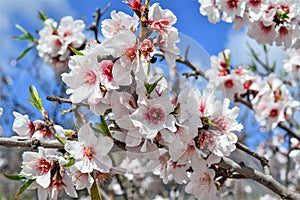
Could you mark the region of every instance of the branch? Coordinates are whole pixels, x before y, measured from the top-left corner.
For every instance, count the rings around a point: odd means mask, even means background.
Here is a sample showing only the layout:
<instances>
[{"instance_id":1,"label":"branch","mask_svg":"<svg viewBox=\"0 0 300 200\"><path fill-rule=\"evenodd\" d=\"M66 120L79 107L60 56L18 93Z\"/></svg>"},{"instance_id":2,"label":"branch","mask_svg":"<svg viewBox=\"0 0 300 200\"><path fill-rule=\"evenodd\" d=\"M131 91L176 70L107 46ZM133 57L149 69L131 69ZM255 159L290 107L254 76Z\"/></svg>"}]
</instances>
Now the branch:
<instances>
[{"instance_id":1,"label":"branch","mask_svg":"<svg viewBox=\"0 0 300 200\"><path fill-rule=\"evenodd\" d=\"M85 103L73 103L71 100L62 98L55 96L48 96L45 98L49 101L58 102L60 104L64 103L77 105L80 106L89 106L89 104Z\"/></svg>"},{"instance_id":2,"label":"branch","mask_svg":"<svg viewBox=\"0 0 300 200\"><path fill-rule=\"evenodd\" d=\"M281 184L274 179L271 175L266 175L260 172L255 169L248 167L242 164L239 164L224 156L219 164L219 166L222 168L230 170L233 170L243 175L247 178L254 180L268 188L277 194L283 199L285 199L300 200L300 194L298 194L289 190Z\"/></svg>"},{"instance_id":3,"label":"branch","mask_svg":"<svg viewBox=\"0 0 300 200\"><path fill-rule=\"evenodd\" d=\"M91 30L93 31L95 36L95 39L99 44L100 42L98 38L98 34L99 24L100 20L104 13L106 13L109 8L111 5L111 3L108 3L105 8L101 11L100 8L98 8L96 9L96 13L93 14L94 19L95 17L95 22L91 23L93 24L86 29Z\"/></svg>"},{"instance_id":4,"label":"branch","mask_svg":"<svg viewBox=\"0 0 300 200\"><path fill-rule=\"evenodd\" d=\"M260 161L261 164L263 168L265 176L266 175L270 175L269 164L269 163L268 159L263 156L262 156L248 148L248 147L241 143L237 142L236 145L237 148L241 150L255 158Z\"/></svg>"},{"instance_id":5,"label":"branch","mask_svg":"<svg viewBox=\"0 0 300 200\"><path fill-rule=\"evenodd\" d=\"M187 73L182 74L186 76L188 75L189 76L200 76L204 78L204 79L208 79L205 77L205 73L200 70L195 66L187 59L186 58L179 55L176 60L176 62L177 62L181 63L185 65L193 71L192 75L191 75ZM158 56L162 58L163 60L164 58L164 57L163 53L159 52L158 52L154 55L157 56Z\"/></svg>"},{"instance_id":6,"label":"branch","mask_svg":"<svg viewBox=\"0 0 300 200\"><path fill-rule=\"evenodd\" d=\"M281 122L278 125L278 127L282 128L283 130L287 131L287 132L290 136L294 137L300 141L300 136L297 134L290 128L283 124L285 123ZM235 102L239 102L245 105L250 109L253 110L252 104L249 101L245 100L242 98L236 95L235 98Z\"/></svg>"},{"instance_id":7,"label":"branch","mask_svg":"<svg viewBox=\"0 0 300 200\"><path fill-rule=\"evenodd\" d=\"M56 148L63 149L64 147L63 145L56 140L50 140L42 141L34 139L26 139L10 138L0 137L0 146L11 147L25 147L36 148L39 146L46 148Z\"/></svg>"},{"instance_id":8,"label":"branch","mask_svg":"<svg viewBox=\"0 0 300 200\"><path fill-rule=\"evenodd\" d=\"M269 68L268 61L266 64L262 61L261 60L258 56L254 50L250 45L251 44L247 43L248 49L249 47L250 52L254 59L256 61L264 68L266 72L270 73L271 72Z\"/></svg>"}]
</instances>

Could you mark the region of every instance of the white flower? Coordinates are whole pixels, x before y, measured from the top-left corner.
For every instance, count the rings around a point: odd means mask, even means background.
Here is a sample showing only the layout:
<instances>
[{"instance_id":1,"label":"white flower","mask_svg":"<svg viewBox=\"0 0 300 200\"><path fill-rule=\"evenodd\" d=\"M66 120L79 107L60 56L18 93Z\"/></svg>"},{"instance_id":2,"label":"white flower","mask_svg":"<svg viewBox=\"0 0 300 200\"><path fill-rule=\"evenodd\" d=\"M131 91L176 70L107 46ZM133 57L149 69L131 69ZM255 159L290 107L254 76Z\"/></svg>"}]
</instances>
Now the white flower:
<instances>
[{"instance_id":1,"label":"white flower","mask_svg":"<svg viewBox=\"0 0 300 200\"><path fill-rule=\"evenodd\" d=\"M147 139L153 139L157 134L160 130L167 128L170 130L176 130L175 125L175 119L171 112L173 111L173 107L171 103L170 97L168 95L162 96L156 99L148 99L141 93L138 100L138 108L130 117L131 120L135 127L139 128L141 134L145 134Z\"/></svg>"},{"instance_id":2,"label":"white flower","mask_svg":"<svg viewBox=\"0 0 300 200\"><path fill-rule=\"evenodd\" d=\"M174 67L176 64L176 59L180 52L179 48L176 45L177 42L179 42L178 34L178 30L172 26L176 23L177 19L176 17L170 10L161 8L158 3L154 3L149 9L149 14L150 28L157 32L159 35L158 37L157 44L164 55L167 63L170 67Z\"/></svg>"},{"instance_id":3,"label":"white flower","mask_svg":"<svg viewBox=\"0 0 300 200\"><path fill-rule=\"evenodd\" d=\"M111 19L107 19L102 21L101 24L101 31L104 37L109 38L118 33L125 30L133 31L134 32L136 30L139 23L139 19L137 15L133 14L135 15L132 17L128 15L121 11L117 12L114 10L109 14L111 15Z\"/></svg>"},{"instance_id":4,"label":"white flower","mask_svg":"<svg viewBox=\"0 0 300 200\"><path fill-rule=\"evenodd\" d=\"M85 26L82 20L73 20L72 16L67 16L62 18L58 27L56 22L52 19L46 19L44 23L45 27L39 31L40 38L38 42L37 48L39 56L45 59L48 64L52 66L59 71L63 71L66 69L67 61L69 57L71 52L68 47L78 48L82 46L86 39L85 35L82 32Z\"/></svg>"},{"instance_id":5,"label":"white flower","mask_svg":"<svg viewBox=\"0 0 300 200\"><path fill-rule=\"evenodd\" d=\"M69 171L72 171L69 174L69 175L71 178L72 182L77 190L81 190L86 188L89 192L92 185L94 182L94 180L90 173L83 173L75 167L73 166L71 166Z\"/></svg>"},{"instance_id":6,"label":"white flower","mask_svg":"<svg viewBox=\"0 0 300 200\"><path fill-rule=\"evenodd\" d=\"M191 174L191 178L190 182L186 185L185 190L185 192L192 194L198 199L200 200L204 199L215 200L220 199L216 196L217 192L217 188L213 179L214 179L215 174L214 170L210 169L207 166L203 173L199 173L195 172Z\"/></svg>"},{"instance_id":7,"label":"white flower","mask_svg":"<svg viewBox=\"0 0 300 200\"><path fill-rule=\"evenodd\" d=\"M221 1L221 3L220 7L223 12L222 19L223 21L228 22L233 22L236 16L241 17L243 17L245 11L246 1L244 0L227 0L225 1Z\"/></svg>"},{"instance_id":8,"label":"white flower","mask_svg":"<svg viewBox=\"0 0 300 200\"><path fill-rule=\"evenodd\" d=\"M284 66L283 66L286 71L292 78L292 79L296 79L300 77L300 50L293 50L289 49L291 50L287 50L288 57L285 61L284 59Z\"/></svg>"},{"instance_id":9,"label":"white flower","mask_svg":"<svg viewBox=\"0 0 300 200\"><path fill-rule=\"evenodd\" d=\"M96 58L92 59L87 55L82 56L73 56L69 63L69 67L72 69L70 73L62 73L62 80L71 88L73 95L73 99L74 103L78 103L84 100L84 99L88 99L89 103L96 104L98 99L103 97L99 85L99 77L97 69L98 64Z\"/></svg>"},{"instance_id":10,"label":"white flower","mask_svg":"<svg viewBox=\"0 0 300 200\"><path fill-rule=\"evenodd\" d=\"M216 0L199 0L197 1L201 4L200 9L200 13L205 16L208 16L208 20L212 23L216 23L220 21L220 7Z\"/></svg>"},{"instance_id":11,"label":"white flower","mask_svg":"<svg viewBox=\"0 0 300 200\"><path fill-rule=\"evenodd\" d=\"M22 156L23 160L22 165L22 169L21 174L22 174L26 177L32 179L32 178L36 178L36 180L37 184L38 184L44 188L45 188L49 187L51 180L51 167L52 165L50 160L46 158L44 154L44 150L43 148L39 148L39 152L24 152Z\"/></svg>"},{"instance_id":12,"label":"white flower","mask_svg":"<svg viewBox=\"0 0 300 200\"><path fill-rule=\"evenodd\" d=\"M74 166L83 173L91 173L94 169L103 172L109 172L112 166L112 162L110 158L107 154L111 149L113 145L113 141L110 138L102 136L95 136L95 132L91 129L87 123L79 129L78 136L78 141L67 141L65 145L66 151L70 153L70 156L74 157L75 161Z\"/></svg>"},{"instance_id":13,"label":"white flower","mask_svg":"<svg viewBox=\"0 0 300 200\"><path fill-rule=\"evenodd\" d=\"M29 119L28 115L23 115L17 112L13 111L13 114L15 118L13 124L13 129L18 135L26 137L30 138L34 131L34 125Z\"/></svg>"}]
</instances>

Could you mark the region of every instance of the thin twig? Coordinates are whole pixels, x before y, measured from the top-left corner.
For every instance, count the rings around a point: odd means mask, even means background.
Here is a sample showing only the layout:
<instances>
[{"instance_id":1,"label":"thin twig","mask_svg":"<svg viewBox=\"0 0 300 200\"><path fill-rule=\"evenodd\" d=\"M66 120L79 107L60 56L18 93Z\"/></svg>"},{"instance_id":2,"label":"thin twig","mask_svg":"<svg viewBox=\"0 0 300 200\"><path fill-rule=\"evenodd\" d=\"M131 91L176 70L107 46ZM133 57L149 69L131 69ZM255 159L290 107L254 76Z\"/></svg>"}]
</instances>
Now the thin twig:
<instances>
[{"instance_id":1,"label":"thin twig","mask_svg":"<svg viewBox=\"0 0 300 200\"><path fill-rule=\"evenodd\" d=\"M57 103L61 104L64 103L77 105L80 106L90 106L86 103L81 103L83 102L79 103L73 103L71 100L62 98L55 96L48 96L45 98L49 101L59 102Z\"/></svg>"},{"instance_id":2,"label":"thin twig","mask_svg":"<svg viewBox=\"0 0 300 200\"><path fill-rule=\"evenodd\" d=\"M297 134L290 128L283 124L285 123L281 122L279 124L278 122L278 127L282 128L283 130L287 131L287 133L293 137L294 137L299 140L300 140L300 136ZM239 102L245 105L252 110L253 110L252 104L249 101L245 100L242 98L238 96L235 96L235 102Z\"/></svg>"},{"instance_id":3,"label":"thin twig","mask_svg":"<svg viewBox=\"0 0 300 200\"><path fill-rule=\"evenodd\" d=\"M207 80L206 76L205 78L205 73L200 70L195 66L187 59L179 55L176 60L176 62L177 62L181 63L185 65L192 70L194 75L192 76L200 76ZM163 53L158 52L154 55L157 56L158 56L162 58L163 60L164 58L164 57Z\"/></svg>"},{"instance_id":4,"label":"thin twig","mask_svg":"<svg viewBox=\"0 0 300 200\"><path fill-rule=\"evenodd\" d=\"M250 52L256 62L257 61L266 71L266 72L270 73L270 69L267 63L266 65L258 56L254 50L249 44L250 43L247 43L248 49L249 47Z\"/></svg>"},{"instance_id":5,"label":"thin twig","mask_svg":"<svg viewBox=\"0 0 300 200\"><path fill-rule=\"evenodd\" d=\"M98 8L96 9L96 13L93 13L93 16L95 19L96 20L92 23L93 24L86 29L91 30L93 31L95 36L95 39L99 44L100 42L98 38L98 36L99 24L100 20L104 13L106 13L109 8L111 5L111 3L108 3L105 8L101 11L100 8Z\"/></svg>"},{"instance_id":6,"label":"thin twig","mask_svg":"<svg viewBox=\"0 0 300 200\"><path fill-rule=\"evenodd\" d=\"M237 141L236 146L237 148L241 150L255 158L260 161L261 165L262 165L263 169L265 175L270 175L269 163L268 159L261 155L260 155L257 153L253 151L243 144L238 142Z\"/></svg>"},{"instance_id":7,"label":"thin twig","mask_svg":"<svg viewBox=\"0 0 300 200\"><path fill-rule=\"evenodd\" d=\"M242 164L239 164L228 158L225 157L224 156L219 164L219 167L230 170L233 170L243 175L247 178L254 180L268 188L277 194L283 199L300 200L300 194L297 193L289 190L284 186L278 182L270 175L266 175L262 173L255 169L249 167Z\"/></svg>"}]
</instances>

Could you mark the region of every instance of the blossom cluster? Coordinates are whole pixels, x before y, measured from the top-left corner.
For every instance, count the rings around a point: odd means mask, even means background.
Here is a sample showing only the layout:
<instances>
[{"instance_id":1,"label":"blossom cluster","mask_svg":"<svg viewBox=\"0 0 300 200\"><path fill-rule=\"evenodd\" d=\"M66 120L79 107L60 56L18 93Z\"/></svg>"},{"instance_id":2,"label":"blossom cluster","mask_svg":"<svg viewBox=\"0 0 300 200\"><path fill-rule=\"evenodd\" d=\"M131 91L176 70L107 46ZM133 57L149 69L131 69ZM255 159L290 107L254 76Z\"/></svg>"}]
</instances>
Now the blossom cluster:
<instances>
[{"instance_id":1,"label":"blossom cluster","mask_svg":"<svg viewBox=\"0 0 300 200\"><path fill-rule=\"evenodd\" d=\"M111 19L107 19L102 22L102 33L105 38L101 43L89 42L84 49L71 57L68 65L69 71L61 75L64 82L69 88L67 92L75 105L81 103L88 104L92 112L107 121L93 128L91 124L85 124L76 132L64 129L54 124L54 130L64 142L65 154L40 147L39 152L24 152L21 174L34 181L32 188L38 188L39 199L57 198L58 191L65 190L72 198L77 196L75 189L90 189L93 183L99 178L116 171L126 173L132 170L113 165L111 155L116 149L116 142L126 153L126 160L143 159L147 160L144 170L150 171L160 176L165 184L171 179L180 184L187 184L185 191L200 199L206 198L217 199L216 173L212 166L217 163L225 156L229 156L236 149L237 133L244 127L236 121L239 111L238 107L231 107L228 97L222 101L215 98L214 90L208 88L201 93L197 88L189 88L178 94L173 94L165 78L161 75L154 75L151 70L151 63L155 62L156 53L162 54L167 64L171 67L175 66L179 50L176 44L179 40L178 35L178 30L173 26L177 20L175 15L168 9L162 9L157 2L148 8L129 0L128 4L135 12L133 16L120 12L112 11ZM44 139L53 137L53 133L43 120L30 121L28 116L14 112L15 120L12 128L18 135L28 138ZM62 50L49 45L45 48L39 44L40 56L48 56L52 53L62 59L68 56L67 47ZM62 22L57 30L68 30L73 33L79 33L84 26L79 22L67 23ZM42 35L51 35L56 39L46 42L61 41L58 34L53 34L53 24L42 29ZM62 46L76 43L65 40ZM83 37L79 37L79 41L83 41ZM45 23L55 23L50 20Z\"/></svg>"},{"instance_id":2,"label":"blossom cluster","mask_svg":"<svg viewBox=\"0 0 300 200\"><path fill-rule=\"evenodd\" d=\"M286 60L284 60L284 64L283 66L285 70L290 76L293 79L291 80L295 80L299 82L300 72L300 50L290 49L287 51L288 56Z\"/></svg>"},{"instance_id":3,"label":"blossom cluster","mask_svg":"<svg viewBox=\"0 0 300 200\"><path fill-rule=\"evenodd\" d=\"M82 20L74 20L69 16L62 18L59 25L52 19L44 19L45 27L39 31L40 38L37 47L39 56L61 73L62 80L68 88L65 92L70 95L67 101L73 104L71 112L82 106L87 106L93 114L99 117L100 122L76 123L76 130L69 130L49 122L48 114L43 110L44 120L30 121L29 116L14 112L13 131L17 134L16 139L35 139L41 141L57 139L63 146L60 150L40 147L34 152L24 152L21 172L19 177L26 179L30 184L29 189L37 189L39 199L58 199L60 191L64 190L67 195L74 198L78 197L77 190L87 189L91 193L99 181L111 178L113 174L122 174L131 181L135 177L145 177L144 172L151 172L161 178L164 184L172 182L185 185L185 192L199 199L219 199L217 192L219 186L229 177L225 169L220 168L221 157L229 157L236 148L238 140L237 133L243 129L243 125L236 120L241 109L231 103L242 101L253 110L256 120L268 131L273 131L279 123L291 120L300 103L293 98L285 83L273 73L266 75L262 78L251 67L245 66L232 67L230 63L231 55L228 49L211 58L211 69L204 74L208 81L207 88L202 91L196 88L188 87L178 93L174 92L164 75L154 73L152 67L159 55L171 69L175 67L181 50L175 45L179 42L178 31L174 26L177 20L176 16L168 9L163 9L157 2L150 6L147 2L143 5L141 0L123 1L134 11L133 16L123 12L111 11L110 18L101 21L101 32L104 38L101 42L94 40L88 41L83 33L85 25ZM283 66L295 81L299 72L299 51L300 39L298 10L296 1L243 0L198 0L201 4L200 12L208 17L211 22L215 23L221 20L234 23L234 27L238 29L246 24L249 29L248 34L260 43L274 43L295 48L289 51L289 57ZM297 172L300 168L299 149L299 140L289 142L295 150L289 152L279 149L282 154L288 154L296 165L292 172L283 171L296 184L300 176ZM286 140L276 135L276 145L273 140L271 146L284 146ZM224 98L220 100L214 92L223 91ZM272 152L263 149L261 153L272 157ZM125 188L113 188L115 192L121 194ZM31 103L35 104L39 100L32 98Z\"/></svg>"},{"instance_id":4,"label":"blossom cluster","mask_svg":"<svg viewBox=\"0 0 300 200\"><path fill-rule=\"evenodd\" d=\"M230 50L226 49L217 56L211 56L211 64L212 68L206 72L206 76L209 80L207 88L216 88L222 91L224 96L229 98L233 101L237 101L237 97L246 97L251 100L252 107L256 118L262 126L266 127L267 131L273 130L279 123L291 119L297 107L299 110L300 103L293 98L286 86L284 82L277 77L276 74L272 73L264 77L263 79L249 68L244 66L240 66L236 68L232 68L230 64Z\"/></svg>"},{"instance_id":5,"label":"blossom cluster","mask_svg":"<svg viewBox=\"0 0 300 200\"><path fill-rule=\"evenodd\" d=\"M259 43L264 44L273 44L274 41L279 46L284 46L288 48L290 47L298 49L300 42L299 31L300 33L299 22L299 2L296 0L282 1L284 0L255 0L257 1L249 0L199 0L200 5L200 13L205 16L208 16L209 22L216 23L222 20L230 23L234 22L233 27L237 30L241 29L245 24L248 28L248 35L253 38Z\"/></svg>"},{"instance_id":6,"label":"blossom cluster","mask_svg":"<svg viewBox=\"0 0 300 200\"><path fill-rule=\"evenodd\" d=\"M67 16L62 18L59 25L58 25L56 21L50 18L44 20L44 28L39 31L39 36L37 48L39 56L45 60L48 65L54 67L55 70L59 72L67 70L68 61L69 57L72 52L70 48L78 49L83 46L86 40L86 36L82 32L85 27L84 21L80 20L74 20L71 16Z\"/></svg>"}]
</instances>

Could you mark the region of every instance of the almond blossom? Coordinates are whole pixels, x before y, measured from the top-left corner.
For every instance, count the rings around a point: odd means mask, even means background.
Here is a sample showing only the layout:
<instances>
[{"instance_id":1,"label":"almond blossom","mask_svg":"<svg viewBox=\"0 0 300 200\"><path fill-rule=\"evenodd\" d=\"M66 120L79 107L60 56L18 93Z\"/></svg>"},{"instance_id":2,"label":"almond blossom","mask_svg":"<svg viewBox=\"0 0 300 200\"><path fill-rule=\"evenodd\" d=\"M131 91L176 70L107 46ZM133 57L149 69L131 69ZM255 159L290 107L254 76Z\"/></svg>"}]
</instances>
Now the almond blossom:
<instances>
[{"instance_id":1,"label":"almond blossom","mask_svg":"<svg viewBox=\"0 0 300 200\"><path fill-rule=\"evenodd\" d=\"M85 35L82 32L85 26L82 20L74 20L71 16L67 16L62 18L58 27L57 26L57 22L50 18L46 19L44 23L45 27L39 31L40 38L38 41L37 49L40 57L44 58L49 65L54 67L57 71L61 72L66 70L67 66L67 62L71 52L68 47L78 48L82 46L86 39Z\"/></svg>"},{"instance_id":2,"label":"almond blossom","mask_svg":"<svg viewBox=\"0 0 300 200\"><path fill-rule=\"evenodd\" d=\"M214 170L210 169L207 166L203 173L201 173L195 172L191 174L191 179L189 183L187 185L185 189L186 192L192 194L198 199L205 199L216 200L221 198L217 197L217 188L215 184L214 179L215 174Z\"/></svg>"},{"instance_id":3,"label":"almond blossom","mask_svg":"<svg viewBox=\"0 0 300 200\"><path fill-rule=\"evenodd\" d=\"M49 186L51 182L51 171L52 163L50 159L46 158L43 148L40 148L38 153L36 152L24 152L22 156L23 160L22 165L22 169L21 174L29 178L35 178L37 183L38 184L44 188L50 187Z\"/></svg>"},{"instance_id":4,"label":"almond blossom","mask_svg":"<svg viewBox=\"0 0 300 200\"><path fill-rule=\"evenodd\" d=\"M139 19L137 15L135 15L132 17L128 15L121 11L117 12L115 10L110 13L111 17L111 19L106 19L101 22L101 31L104 37L109 38L118 33L125 30L130 30L134 32L137 28L139 24Z\"/></svg>"},{"instance_id":5,"label":"almond blossom","mask_svg":"<svg viewBox=\"0 0 300 200\"><path fill-rule=\"evenodd\" d=\"M78 141L69 141L65 144L65 148L75 160L74 166L83 173L89 173L93 171L93 170L97 170L101 172L109 172L112 166L112 162L110 158L107 154L111 149L113 145L113 141L110 138L102 136L96 136L93 130L87 125L82 126L78 133Z\"/></svg>"},{"instance_id":6,"label":"almond blossom","mask_svg":"<svg viewBox=\"0 0 300 200\"><path fill-rule=\"evenodd\" d=\"M284 59L284 64L283 66L286 71L291 77L291 78L295 80L300 78L300 51L298 50L292 50L292 49L287 51L288 57L285 61Z\"/></svg>"}]
</instances>

